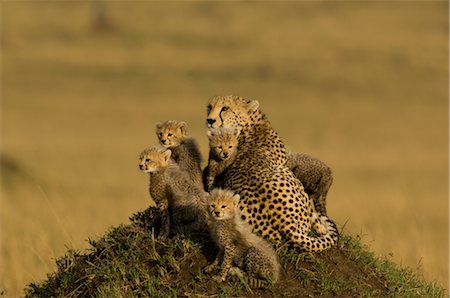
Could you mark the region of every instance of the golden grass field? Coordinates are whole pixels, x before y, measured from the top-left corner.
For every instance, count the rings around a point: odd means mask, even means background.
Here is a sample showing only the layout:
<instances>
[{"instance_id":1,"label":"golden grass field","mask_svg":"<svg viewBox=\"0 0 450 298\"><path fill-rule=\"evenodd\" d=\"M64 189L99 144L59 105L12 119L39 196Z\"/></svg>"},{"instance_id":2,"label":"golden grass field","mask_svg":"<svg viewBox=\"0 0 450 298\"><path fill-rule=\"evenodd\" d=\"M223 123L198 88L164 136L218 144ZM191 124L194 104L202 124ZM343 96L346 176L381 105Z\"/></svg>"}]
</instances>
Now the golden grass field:
<instances>
[{"instance_id":1,"label":"golden grass field","mask_svg":"<svg viewBox=\"0 0 450 298\"><path fill-rule=\"evenodd\" d=\"M110 2L107 8L113 30L104 32L92 30L92 4L88 2L60 2L8 1L0 3L2 20L1 125L2 176L0 216L1 225L0 288L9 296L21 295L27 283L41 280L55 269L54 259L64 254L68 247L80 249L87 247L86 239L102 235L109 226L127 222L128 216L150 204L147 187L148 177L138 171L138 154L145 147L157 143L153 125L158 121L176 119L188 121L191 135L197 138L206 159L207 143L204 125L207 99L214 95L235 94L259 100L263 109L290 149L311 154L327 162L333 168L334 182L328 197L328 214L353 235L359 234L374 251L413 268L448 289L449 192L448 183L448 91L448 2L429 1L333 2L292 1L280 2Z\"/></svg>"}]
</instances>

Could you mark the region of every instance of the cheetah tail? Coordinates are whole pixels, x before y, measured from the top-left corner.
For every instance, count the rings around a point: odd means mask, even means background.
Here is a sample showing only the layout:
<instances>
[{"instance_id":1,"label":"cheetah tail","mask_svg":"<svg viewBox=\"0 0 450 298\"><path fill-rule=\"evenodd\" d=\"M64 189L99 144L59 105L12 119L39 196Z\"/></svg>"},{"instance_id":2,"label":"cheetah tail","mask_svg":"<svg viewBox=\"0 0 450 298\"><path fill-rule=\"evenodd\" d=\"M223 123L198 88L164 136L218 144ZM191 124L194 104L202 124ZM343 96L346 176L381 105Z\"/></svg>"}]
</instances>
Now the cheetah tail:
<instances>
[{"instance_id":1,"label":"cheetah tail","mask_svg":"<svg viewBox=\"0 0 450 298\"><path fill-rule=\"evenodd\" d=\"M265 288L269 287L271 284L269 281L255 278L253 277L244 276L244 281L248 284L250 288L256 289Z\"/></svg>"},{"instance_id":2,"label":"cheetah tail","mask_svg":"<svg viewBox=\"0 0 450 298\"><path fill-rule=\"evenodd\" d=\"M337 244L337 243L339 239L339 232L337 227L334 221L329 218L328 216L321 216L321 220L323 224L327 227L328 231L328 233L324 235L318 237L317 239L321 239L318 241L321 241L326 244L326 248L329 248Z\"/></svg>"},{"instance_id":3,"label":"cheetah tail","mask_svg":"<svg viewBox=\"0 0 450 298\"><path fill-rule=\"evenodd\" d=\"M339 233L336 224L329 218L325 216L321 216L321 220L327 229L327 233L316 237L309 235L309 231L303 231L297 227L292 226L286 231L294 245L304 250L312 252L318 252L323 251L332 247L336 245L339 239Z\"/></svg>"},{"instance_id":4,"label":"cheetah tail","mask_svg":"<svg viewBox=\"0 0 450 298\"><path fill-rule=\"evenodd\" d=\"M249 276L240 269L236 267L232 267L230 270L230 274L231 274L236 278L242 281L251 288L255 289L266 288L270 287L270 286L274 284L269 280L254 278L256 277L251 277Z\"/></svg>"}]
</instances>

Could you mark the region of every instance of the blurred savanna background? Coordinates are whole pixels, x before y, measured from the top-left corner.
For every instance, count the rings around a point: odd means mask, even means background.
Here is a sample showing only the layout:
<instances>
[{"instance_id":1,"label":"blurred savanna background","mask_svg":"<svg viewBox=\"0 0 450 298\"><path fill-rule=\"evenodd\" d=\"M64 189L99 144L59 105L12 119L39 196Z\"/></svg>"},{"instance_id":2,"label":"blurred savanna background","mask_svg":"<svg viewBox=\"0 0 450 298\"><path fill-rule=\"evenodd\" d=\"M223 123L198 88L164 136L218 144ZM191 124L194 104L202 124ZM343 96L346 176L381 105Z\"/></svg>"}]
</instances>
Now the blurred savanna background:
<instances>
[{"instance_id":1,"label":"blurred savanna background","mask_svg":"<svg viewBox=\"0 0 450 298\"><path fill-rule=\"evenodd\" d=\"M334 182L328 196L329 215L348 233L359 236L378 254L415 269L426 278L448 289L448 209L448 91L448 1L438 1L366 1L196 2L130 1L98 2L80 1L2 1L1 6L1 206L0 291L9 296L21 295L27 283L41 280L55 269L54 260L69 248L82 249L87 247L86 239L100 236L110 226L128 222L128 215L149 206L148 177L138 171L138 155L143 148L155 144L154 123L169 119L185 120L189 125L191 135L197 138L206 162L208 148L205 129L206 102L210 96L233 94L257 100L290 150L309 153L325 161L333 168Z\"/></svg>"}]
</instances>

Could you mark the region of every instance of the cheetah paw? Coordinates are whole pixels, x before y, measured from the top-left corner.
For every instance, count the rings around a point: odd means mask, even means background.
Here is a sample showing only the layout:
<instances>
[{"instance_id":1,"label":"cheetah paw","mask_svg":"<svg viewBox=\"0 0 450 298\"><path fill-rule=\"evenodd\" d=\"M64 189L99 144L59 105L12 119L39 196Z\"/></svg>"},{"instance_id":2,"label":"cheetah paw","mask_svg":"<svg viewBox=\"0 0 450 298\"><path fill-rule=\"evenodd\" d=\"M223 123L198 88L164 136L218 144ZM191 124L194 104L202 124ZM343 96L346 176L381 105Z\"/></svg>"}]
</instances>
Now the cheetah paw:
<instances>
[{"instance_id":1,"label":"cheetah paw","mask_svg":"<svg viewBox=\"0 0 450 298\"><path fill-rule=\"evenodd\" d=\"M226 277L224 277L220 275L216 275L212 277L212 280L218 283L221 283L225 281Z\"/></svg>"},{"instance_id":2,"label":"cheetah paw","mask_svg":"<svg viewBox=\"0 0 450 298\"><path fill-rule=\"evenodd\" d=\"M213 272L217 268L214 264L210 264L210 265L205 266L203 270L204 272L209 273Z\"/></svg>"}]
</instances>

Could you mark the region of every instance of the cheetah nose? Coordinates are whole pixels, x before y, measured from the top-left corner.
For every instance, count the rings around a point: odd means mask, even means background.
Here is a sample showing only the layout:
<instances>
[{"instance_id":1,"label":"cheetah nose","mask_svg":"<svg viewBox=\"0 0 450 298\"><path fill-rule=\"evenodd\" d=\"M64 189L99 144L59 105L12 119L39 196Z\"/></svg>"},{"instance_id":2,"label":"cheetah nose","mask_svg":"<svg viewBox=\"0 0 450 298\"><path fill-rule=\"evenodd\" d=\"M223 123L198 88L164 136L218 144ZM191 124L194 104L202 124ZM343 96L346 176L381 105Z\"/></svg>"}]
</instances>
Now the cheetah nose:
<instances>
[{"instance_id":1,"label":"cheetah nose","mask_svg":"<svg viewBox=\"0 0 450 298\"><path fill-rule=\"evenodd\" d=\"M217 212L214 212L217 217L220 215L220 211L215 211Z\"/></svg>"},{"instance_id":2,"label":"cheetah nose","mask_svg":"<svg viewBox=\"0 0 450 298\"><path fill-rule=\"evenodd\" d=\"M139 169L142 170L144 169L144 166L143 165L139 165Z\"/></svg>"},{"instance_id":3,"label":"cheetah nose","mask_svg":"<svg viewBox=\"0 0 450 298\"><path fill-rule=\"evenodd\" d=\"M207 120L208 125L212 125L216 120L209 118Z\"/></svg>"},{"instance_id":4,"label":"cheetah nose","mask_svg":"<svg viewBox=\"0 0 450 298\"><path fill-rule=\"evenodd\" d=\"M167 141L165 140L161 140L162 145L163 144L166 144Z\"/></svg>"}]
</instances>

